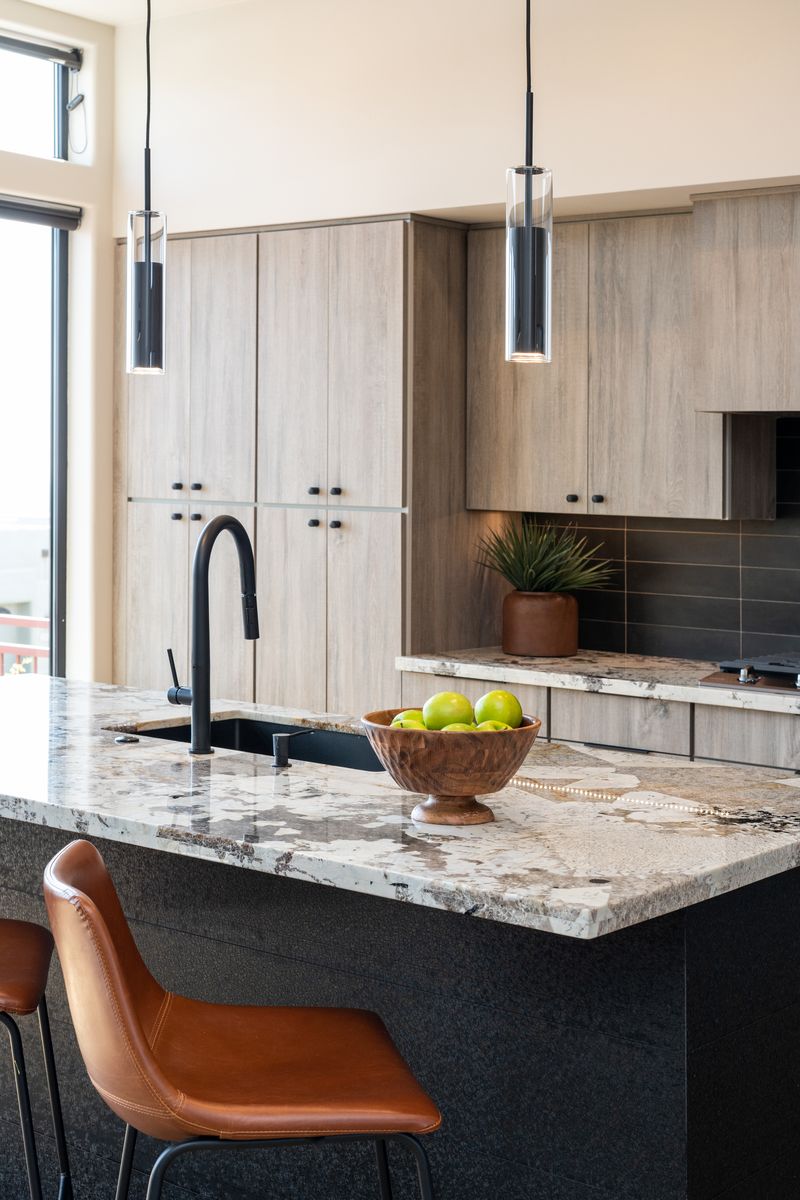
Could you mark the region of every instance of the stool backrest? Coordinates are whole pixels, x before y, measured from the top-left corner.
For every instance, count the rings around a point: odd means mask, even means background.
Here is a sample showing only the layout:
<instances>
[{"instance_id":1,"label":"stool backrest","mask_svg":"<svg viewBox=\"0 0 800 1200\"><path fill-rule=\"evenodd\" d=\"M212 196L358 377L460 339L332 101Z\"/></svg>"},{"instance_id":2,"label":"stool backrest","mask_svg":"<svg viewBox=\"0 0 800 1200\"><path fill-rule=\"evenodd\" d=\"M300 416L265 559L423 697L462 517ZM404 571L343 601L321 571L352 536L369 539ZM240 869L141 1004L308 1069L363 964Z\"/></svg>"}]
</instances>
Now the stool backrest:
<instances>
[{"instance_id":1,"label":"stool backrest","mask_svg":"<svg viewBox=\"0 0 800 1200\"><path fill-rule=\"evenodd\" d=\"M163 1076L151 1047L169 997L146 968L134 941L115 888L101 855L92 844L82 840L70 843L53 858L44 872L44 892L49 918L63 972L70 1011L78 1042L90 1079L110 1108L135 1128L159 1138L174 1138L179 1127L174 1117L182 1096Z\"/></svg>"}]
</instances>

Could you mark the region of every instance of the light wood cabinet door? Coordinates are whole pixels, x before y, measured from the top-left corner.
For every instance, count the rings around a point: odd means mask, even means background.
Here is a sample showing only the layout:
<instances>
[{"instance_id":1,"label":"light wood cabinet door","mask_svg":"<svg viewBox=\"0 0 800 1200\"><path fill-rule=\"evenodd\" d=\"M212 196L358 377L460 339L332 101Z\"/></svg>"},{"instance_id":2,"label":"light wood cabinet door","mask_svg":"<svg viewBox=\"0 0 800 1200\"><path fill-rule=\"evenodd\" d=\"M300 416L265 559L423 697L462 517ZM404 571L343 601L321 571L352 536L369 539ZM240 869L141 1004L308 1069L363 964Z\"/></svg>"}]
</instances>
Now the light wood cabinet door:
<instances>
[{"instance_id":1,"label":"light wood cabinet door","mask_svg":"<svg viewBox=\"0 0 800 1200\"><path fill-rule=\"evenodd\" d=\"M188 683L189 584L188 557L189 526L187 505L168 505L156 502L132 502L127 505L127 552L125 602L126 635L125 640L125 683L130 686L167 691L171 681L166 649L172 647L181 683Z\"/></svg>"},{"instance_id":2,"label":"light wood cabinet door","mask_svg":"<svg viewBox=\"0 0 800 1200\"><path fill-rule=\"evenodd\" d=\"M332 496L330 501L348 505L399 507L404 503L403 468L404 411L405 253L406 232L404 221L391 221L337 226L330 229L330 315L328 437L328 489L341 488L339 496Z\"/></svg>"},{"instance_id":3,"label":"light wood cabinet door","mask_svg":"<svg viewBox=\"0 0 800 1200\"><path fill-rule=\"evenodd\" d=\"M190 483L200 483L199 495L205 500L255 501L256 378L257 234L194 238L191 242L192 266Z\"/></svg>"},{"instance_id":4,"label":"light wood cabinet door","mask_svg":"<svg viewBox=\"0 0 800 1200\"><path fill-rule=\"evenodd\" d=\"M244 639L239 564L234 541L228 532L223 532L216 541L211 555L209 577L210 646L211 652L211 699L252 701L254 697L255 643ZM193 558L197 541L206 523L215 516L229 513L241 521L255 546L255 513L253 509L238 506L229 508L199 503L190 506L190 535L186 571L189 584L189 606L191 610L191 583Z\"/></svg>"},{"instance_id":5,"label":"light wood cabinet door","mask_svg":"<svg viewBox=\"0 0 800 1200\"><path fill-rule=\"evenodd\" d=\"M189 454L188 450L190 381L189 377L190 349L191 241L169 241L167 255L166 324L166 348L165 371L163 375L122 375L120 387L127 388L126 488L128 497L181 499L188 493ZM125 324L123 318L119 349L123 372L125 360ZM125 262L123 254L119 263L124 291ZM183 484L182 489L172 489L173 482Z\"/></svg>"},{"instance_id":6,"label":"light wood cabinet door","mask_svg":"<svg viewBox=\"0 0 800 1200\"><path fill-rule=\"evenodd\" d=\"M258 468L257 489L259 502L284 503L309 503L309 489L317 486L322 503L327 493L328 341L329 228L308 228L269 232L259 236Z\"/></svg>"},{"instance_id":7,"label":"light wood cabinet door","mask_svg":"<svg viewBox=\"0 0 800 1200\"><path fill-rule=\"evenodd\" d=\"M395 659L402 651L402 586L403 516L397 512L342 512L332 516L329 509L328 518L342 521L338 529L328 527L328 602L327 609L328 711L359 716L368 711L400 706L401 675L395 668Z\"/></svg>"},{"instance_id":8,"label":"light wood cabinet door","mask_svg":"<svg viewBox=\"0 0 800 1200\"><path fill-rule=\"evenodd\" d=\"M326 614L326 557L327 527L324 510L262 507L257 512L257 588L261 634L256 646L256 699L258 703L282 705L320 712L326 711L327 641Z\"/></svg>"},{"instance_id":9,"label":"light wood cabinet door","mask_svg":"<svg viewBox=\"0 0 800 1200\"><path fill-rule=\"evenodd\" d=\"M698 409L745 413L797 411L800 402L800 190L757 195L707 199L696 197L693 215L695 263L694 346L693 402Z\"/></svg>"},{"instance_id":10,"label":"light wood cabinet door","mask_svg":"<svg viewBox=\"0 0 800 1200\"><path fill-rule=\"evenodd\" d=\"M686 703L647 698L618 696L553 688L551 692L551 735L553 739L683 755L688 755L690 748L690 706Z\"/></svg>"},{"instance_id":11,"label":"light wood cabinet door","mask_svg":"<svg viewBox=\"0 0 800 1200\"><path fill-rule=\"evenodd\" d=\"M692 218L690 214L596 221L590 225L590 368L589 385L590 441L589 492L604 497L597 503L590 502L589 511L598 514L719 518L724 516L723 420L718 416L695 413L691 392L690 346L692 302Z\"/></svg>"},{"instance_id":12,"label":"light wood cabinet door","mask_svg":"<svg viewBox=\"0 0 800 1200\"><path fill-rule=\"evenodd\" d=\"M506 363L504 345L505 297L505 231L501 229L477 230L469 234L468 307L468 411L467 506L473 509L587 513L588 293L588 228L585 222L556 224L553 237L553 361L549 364Z\"/></svg>"}]
</instances>

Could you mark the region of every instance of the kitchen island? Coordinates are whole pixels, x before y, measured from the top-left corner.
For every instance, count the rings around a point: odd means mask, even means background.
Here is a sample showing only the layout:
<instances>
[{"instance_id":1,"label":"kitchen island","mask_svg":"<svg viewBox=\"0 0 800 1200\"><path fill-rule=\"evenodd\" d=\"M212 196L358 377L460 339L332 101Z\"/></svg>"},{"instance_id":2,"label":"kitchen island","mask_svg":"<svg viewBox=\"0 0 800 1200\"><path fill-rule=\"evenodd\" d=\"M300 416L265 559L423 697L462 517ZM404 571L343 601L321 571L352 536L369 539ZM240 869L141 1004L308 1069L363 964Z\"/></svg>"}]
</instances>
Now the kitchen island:
<instances>
[{"instance_id":1,"label":"kitchen island","mask_svg":"<svg viewBox=\"0 0 800 1200\"><path fill-rule=\"evenodd\" d=\"M227 750L193 760L182 744L147 737L147 728L187 721L154 693L28 677L0 681L0 914L42 920L41 873L48 858L75 833L97 840L113 873L145 958L166 987L219 1001L352 1005L379 1010L410 1064L444 1111L444 1128L430 1142L439 1200L528 1200L773 1200L796 1195L800 1158L794 1137L800 1120L800 962L794 943L800 915L800 778L787 772L692 763L684 759L546 744L537 745L509 787L492 799L497 824L456 830L414 826L408 817L416 798L400 792L386 775L298 762L277 773L268 757ZM187 1164L176 1171L173 1195L256 1196L265 1192L359 1200L376 1190L365 1151L284 1151L226 1165L210 1183ZM78 1058L56 968L51 979L53 1023L80 1197L108 1196L122 1132L90 1087ZM214 716L257 716L353 732L353 719L222 704ZM12 1080L1 1078L3 1143L14 1138ZM0 1156L0 1194L16 1197L16 1156ZM143 1138L136 1163L147 1167L156 1149ZM397 1198L413 1194L399 1161Z\"/></svg>"}]
</instances>

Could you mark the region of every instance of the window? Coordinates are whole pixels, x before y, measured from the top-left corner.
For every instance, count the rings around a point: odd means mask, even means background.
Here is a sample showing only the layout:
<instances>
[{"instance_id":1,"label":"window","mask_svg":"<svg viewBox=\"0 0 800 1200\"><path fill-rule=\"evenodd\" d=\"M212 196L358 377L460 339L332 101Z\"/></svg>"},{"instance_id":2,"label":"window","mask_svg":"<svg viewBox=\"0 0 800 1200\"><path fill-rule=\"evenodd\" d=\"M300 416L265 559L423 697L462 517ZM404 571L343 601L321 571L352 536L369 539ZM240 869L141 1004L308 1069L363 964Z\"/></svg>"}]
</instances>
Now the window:
<instances>
[{"instance_id":1,"label":"window","mask_svg":"<svg viewBox=\"0 0 800 1200\"><path fill-rule=\"evenodd\" d=\"M26 41L0 33L0 150L39 157L67 158L68 133L67 128L69 113L66 107L69 95L70 74L79 71L82 59L80 51Z\"/></svg>"},{"instance_id":2,"label":"window","mask_svg":"<svg viewBox=\"0 0 800 1200\"><path fill-rule=\"evenodd\" d=\"M68 235L80 223L80 209L0 194L0 521L0 674L46 671L63 675L65 666L67 311ZM80 62L79 52L19 42L0 36L0 150L32 155L67 158L69 74Z\"/></svg>"}]
</instances>

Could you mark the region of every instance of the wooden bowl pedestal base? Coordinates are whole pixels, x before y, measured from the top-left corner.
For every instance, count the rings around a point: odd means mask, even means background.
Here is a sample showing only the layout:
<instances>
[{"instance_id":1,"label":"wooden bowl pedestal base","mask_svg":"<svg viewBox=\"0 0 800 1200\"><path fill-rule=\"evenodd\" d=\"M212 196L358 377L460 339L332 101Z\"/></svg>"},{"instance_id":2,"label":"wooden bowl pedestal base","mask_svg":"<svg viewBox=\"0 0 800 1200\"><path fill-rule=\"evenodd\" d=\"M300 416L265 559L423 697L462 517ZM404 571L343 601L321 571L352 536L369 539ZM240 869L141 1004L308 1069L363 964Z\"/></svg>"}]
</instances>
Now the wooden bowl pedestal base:
<instances>
[{"instance_id":1,"label":"wooden bowl pedestal base","mask_svg":"<svg viewBox=\"0 0 800 1200\"><path fill-rule=\"evenodd\" d=\"M432 794L424 801L416 805L411 814L413 822L442 825L476 825L492 822L496 819L491 808L477 800L475 796L448 796Z\"/></svg>"}]
</instances>

